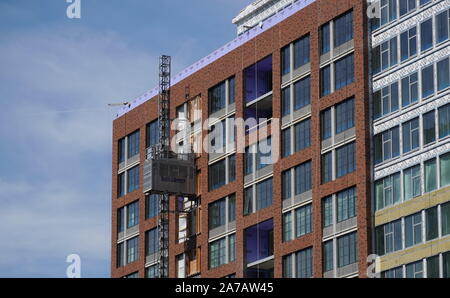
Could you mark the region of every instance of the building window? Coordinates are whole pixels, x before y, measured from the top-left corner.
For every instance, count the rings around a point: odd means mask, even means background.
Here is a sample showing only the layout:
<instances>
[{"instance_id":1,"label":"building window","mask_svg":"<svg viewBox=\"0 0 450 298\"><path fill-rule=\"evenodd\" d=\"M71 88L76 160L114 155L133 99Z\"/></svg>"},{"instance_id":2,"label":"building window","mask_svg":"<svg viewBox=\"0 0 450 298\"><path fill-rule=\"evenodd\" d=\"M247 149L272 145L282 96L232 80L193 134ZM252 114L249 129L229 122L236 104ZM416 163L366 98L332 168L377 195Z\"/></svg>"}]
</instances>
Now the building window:
<instances>
[{"instance_id":1,"label":"building window","mask_svg":"<svg viewBox=\"0 0 450 298\"><path fill-rule=\"evenodd\" d=\"M271 136L266 139L258 142L258 143L246 148L245 153L244 159L245 165L245 175L249 175L253 173L266 167L272 164L272 151Z\"/></svg>"},{"instance_id":2,"label":"building window","mask_svg":"<svg viewBox=\"0 0 450 298\"><path fill-rule=\"evenodd\" d=\"M231 222L235 221L236 219L236 198L234 194L228 197L228 221Z\"/></svg>"},{"instance_id":3,"label":"building window","mask_svg":"<svg viewBox=\"0 0 450 298\"><path fill-rule=\"evenodd\" d=\"M417 213L417 214L409 216L405 218L405 245L406 247L410 247L417 244L422 243L422 213Z\"/></svg>"},{"instance_id":4,"label":"building window","mask_svg":"<svg viewBox=\"0 0 450 298\"><path fill-rule=\"evenodd\" d=\"M213 87L208 91L209 107L209 113L210 115L219 111L225 108L226 102L226 83L225 81Z\"/></svg>"},{"instance_id":5,"label":"building window","mask_svg":"<svg viewBox=\"0 0 450 298\"><path fill-rule=\"evenodd\" d=\"M335 62L335 69L334 73L335 77L335 90L338 90L354 82L354 56L355 55L351 54Z\"/></svg>"},{"instance_id":6,"label":"building window","mask_svg":"<svg viewBox=\"0 0 450 298\"><path fill-rule=\"evenodd\" d=\"M446 203L441 206L441 218L442 232L442 236L445 236L450 234L450 202Z\"/></svg>"},{"instance_id":7,"label":"building window","mask_svg":"<svg viewBox=\"0 0 450 298\"><path fill-rule=\"evenodd\" d=\"M117 244L117 254L116 267L119 268L124 266L125 265L124 254L124 242Z\"/></svg>"},{"instance_id":8,"label":"building window","mask_svg":"<svg viewBox=\"0 0 450 298\"><path fill-rule=\"evenodd\" d=\"M443 277L446 278L450 278L450 252L448 252L443 254Z\"/></svg>"},{"instance_id":9,"label":"building window","mask_svg":"<svg viewBox=\"0 0 450 298\"><path fill-rule=\"evenodd\" d=\"M385 70L397 64L398 63L397 48L397 37L395 37L388 41L387 41L380 45L373 48L372 53L373 74L376 74L383 70Z\"/></svg>"},{"instance_id":10,"label":"building window","mask_svg":"<svg viewBox=\"0 0 450 298\"><path fill-rule=\"evenodd\" d=\"M311 98L310 89L310 78L308 75L307 77L300 80L294 84L294 110L298 110L310 104L310 96Z\"/></svg>"},{"instance_id":11,"label":"building window","mask_svg":"<svg viewBox=\"0 0 450 298\"><path fill-rule=\"evenodd\" d=\"M296 270L296 277L299 278L311 278L313 273L312 266L312 248L308 248L308 249L303 250L296 253L296 259L297 263Z\"/></svg>"},{"instance_id":12,"label":"building window","mask_svg":"<svg viewBox=\"0 0 450 298\"><path fill-rule=\"evenodd\" d=\"M323 67L320 71L320 93L321 97L331 94L331 66L330 65Z\"/></svg>"},{"instance_id":13,"label":"building window","mask_svg":"<svg viewBox=\"0 0 450 298\"><path fill-rule=\"evenodd\" d=\"M235 79L236 78L232 77L220 83L213 87L208 90L209 110L210 115L215 113L225 108L227 104L233 104L235 101ZM228 92L226 91L228 86Z\"/></svg>"},{"instance_id":14,"label":"building window","mask_svg":"<svg viewBox=\"0 0 450 298\"><path fill-rule=\"evenodd\" d=\"M290 169L288 170L283 172L282 175L282 192L283 190L282 196L283 200L289 199L292 197L291 184L292 186L291 177L291 171Z\"/></svg>"},{"instance_id":15,"label":"building window","mask_svg":"<svg viewBox=\"0 0 450 298\"><path fill-rule=\"evenodd\" d=\"M330 42L331 38L330 33L330 23L325 23L327 24L322 25L320 29L320 51L321 55L328 53L330 50Z\"/></svg>"},{"instance_id":16,"label":"building window","mask_svg":"<svg viewBox=\"0 0 450 298\"><path fill-rule=\"evenodd\" d=\"M285 87L287 88L282 89L282 113L283 117L288 115L291 113L290 104L290 87Z\"/></svg>"},{"instance_id":17,"label":"building window","mask_svg":"<svg viewBox=\"0 0 450 298\"><path fill-rule=\"evenodd\" d=\"M380 3L379 1L380 5L381 18L374 18L370 21L372 21L372 30L374 30L396 19L397 17L397 0L381 0Z\"/></svg>"},{"instance_id":18,"label":"building window","mask_svg":"<svg viewBox=\"0 0 450 298\"><path fill-rule=\"evenodd\" d=\"M118 196L119 198L125 195L126 186L125 179L125 173L122 173L118 175Z\"/></svg>"},{"instance_id":19,"label":"building window","mask_svg":"<svg viewBox=\"0 0 450 298\"><path fill-rule=\"evenodd\" d=\"M248 215L252 213L253 211L253 187L249 187L244 190L244 215Z\"/></svg>"},{"instance_id":20,"label":"building window","mask_svg":"<svg viewBox=\"0 0 450 298\"><path fill-rule=\"evenodd\" d=\"M235 166L235 154L228 157L209 166L209 174L208 172L209 180L209 190L212 191L218 189L226 184L234 181L236 176L235 171L236 171ZM227 163L228 165L228 172L227 169Z\"/></svg>"},{"instance_id":21,"label":"building window","mask_svg":"<svg viewBox=\"0 0 450 298\"><path fill-rule=\"evenodd\" d=\"M228 86L229 94L228 103L231 104L235 103L236 88L235 81L235 77L231 77L233 78L228 79Z\"/></svg>"},{"instance_id":22,"label":"building window","mask_svg":"<svg viewBox=\"0 0 450 298\"><path fill-rule=\"evenodd\" d=\"M334 197L330 196L323 199L323 224L325 228L330 226L333 225L333 198Z\"/></svg>"},{"instance_id":23,"label":"building window","mask_svg":"<svg viewBox=\"0 0 450 298\"><path fill-rule=\"evenodd\" d=\"M354 187L349 189L348 189L337 194L337 221L338 223L355 217L356 215L356 188Z\"/></svg>"},{"instance_id":24,"label":"building window","mask_svg":"<svg viewBox=\"0 0 450 298\"><path fill-rule=\"evenodd\" d=\"M379 255L383 255L390 252L394 251L394 240L395 236L394 231L394 227L398 223L390 223L375 228L375 233L376 253ZM400 242L401 240L401 228L400 230ZM401 220L399 220L400 224L400 229L401 227ZM400 249L402 248L400 244Z\"/></svg>"},{"instance_id":25,"label":"building window","mask_svg":"<svg viewBox=\"0 0 450 298\"><path fill-rule=\"evenodd\" d=\"M228 240L229 244L228 247L229 258L229 262L232 262L236 260L236 236L235 234L228 236Z\"/></svg>"},{"instance_id":26,"label":"building window","mask_svg":"<svg viewBox=\"0 0 450 298\"><path fill-rule=\"evenodd\" d=\"M324 266L323 271L326 272L332 271L334 268L334 260L333 253L334 249L333 240L332 240L325 242L323 245L323 255L324 257L323 268Z\"/></svg>"},{"instance_id":27,"label":"building window","mask_svg":"<svg viewBox=\"0 0 450 298\"><path fill-rule=\"evenodd\" d=\"M446 154L440 156L440 181L441 187L446 187L444 186L450 185L450 153L446 153Z\"/></svg>"},{"instance_id":28,"label":"building window","mask_svg":"<svg viewBox=\"0 0 450 298\"><path fill-rule=\"evenodd\" d=\"M431 18L421 23L420 27L421 29L421 51L425 51L433 46L433 23Z\"/></svg>"},{"instance_id":29,"label":"building window","mask_svg":"<svg viewBox=\"0 0 450 298\"><path fill-rule=\"evenodd\" d=\"M130 193L134 191L139 189L139 166L136 166L129 170L128 169L127 175L128 185L127 192Z\"/></svg>"},{"instance_id":30,"label":"building window","mask_svg":"<svg viewBox=\"0 0 450 298\"><path fill-rule=\"evenodd\" d=\"M323 184L328 182L332 181L333 177L332 174L332 163L333 165L332 158L332 151L329 152L324 154L322 157L321 173L322 181Z\"/></svg>"},{"instance_id":31,"label":"building window","mask_svg":"<svg viewBox=\"0 0 450 298\"><path fill-rule=\"evenodd\" d=\"M402 16L415 9L416 7L416 0L399 0L399 6L400 16Z\"/></svg>"},{"instance_id":32,"label":"building window","mask_svg":"<svg viewBox=\"0 0 450 298\"><path fill-rule=\"evenodd\" d=\"M399 93L398 81L388 86L383 88L375 92L373 96L374 104L374 118L377 119L383 116L391 113L398 110L399 106Z\"/></svg>"},{"instance_id":33,"label":"building window","mask_svg":"<svg viewBox=\"0 0 450 298\"><path fill-rule=\"evenodd\" d=\"M355 143L353 142L351 143L343 146L337 149L336 150L336 174L337 178L339 178L346 175L354 172L356 167L355 156Z\"/></svg>"},{"instance_id":34,"label":"building window","mask_svg":"<svg viewBox=\"0 0 450 298\"><path fill-rule=\"evenodd\" d=\"M133 157L138 154L139 154L140 134L139 130L133 133L128 136L128 153L127 157L129 158Z\"/></svg>"},{"instance_id":35,"label":"building window","mask_svg":"<svg viewBox=\"0 0 450 298\"><path fill-rule=\"evenodd\" d=\"M352 11L349 12L339 17L334 20L334 46L335 48L353 39L353 16Z\"/></svg>"},{"instance_id":36,"label":"building window","mask_svg":"<svg viewBox=\"0 0 450 298\"><path fill-rule=\"evenodd\" d=\"M438 208L437 206L426 210L426 239L427 241L432 240L438 238Z\"/></svg>"},{"instance_id":37,"label":"building window","mask_svg":"<svg viewBox=\"0 0 450 298\"><path fill-rule=\"evenodd\" d=\"M446 10L436 16L436 35L437 43L441 43L449 38L449 26L450 20L449 22L450 11Z\"/></svg>"},{"instance_id":38,"label":"building window","mask_svg":"<svg viewBox=\"0 0 450 298\"><path fill-rule=\"evenodd\" d=\"M127 206L127 228L131 228L139 224L139 201L136 201L132 203L128 205Z\"/></svg>"},{"instance_id":39,"label":"building window","mask_svg":"<svg viewBox=\"0 0 450 298\"><path fill-rule=\"evenodd\" d=\"M293 270L292 269L293 256L292 254L290 255L283 256L283 278L294 278Z\"/></svg>"},{"instance_id":40,"label":"building window","mask_svg":"<svg viewBox=\"0 0 450 298\"><path fill-rule=\"evenodd\" d=\"M158 265L154 265L152 266L151 266L147 268L146 269L146 278L157 278L159 276L158 269Z\"/></svg>"},{"instance_id":41,"label":"building window","mask_svg":"<svg viewBox=\"0 0 450 298\"><path fill-rule=\"evenodd\" d=\"M300 165L295 167L295 195L299 195L311 190L312 189L312 185L311 181L312 179L311 164L311 160Z\"/></svg>"},{"instance_id":42,"label":"building window","mask_svg":"<svg viewBox=\"0 0 450 298\"><path fill-rule=\"evenodd\" d=\"M450 71L449 58L447 58L442 60L437 63L437 79L438 85L437 83L438 91L444 90L450 86Z\"/></svg>"},{"instance_id":43,"label":"building window","mask_svg":"<svg viewBox=\"0 0 450 298\"><path fill-rule=\"evenodd\" d=\"M154 120L156 121L150 122L151 123L147 124L146 129L147 134L146 138L147 148L152 147L158 144L159 142L159 124L158 120Z\"/></svg>"},{"instance_id":44,"label":"building window","mask_svg":"<svg viewBox=\"0 0 450 298\"><path fill-rule=\"evenodd\" d=\"M213 190L217 189L226 184L226 159L223 160L218 162L214 164L209 166L209 187L210 191Z\"/></svg>"},{"instance_id":45,"label":"building window","mask_svg":"<svg viewBox=\"0 0 450 298\"><path fill-rule=\"evenodd\" d=\"M209 245L209 264L210 270L226 264L235 260L235 234L233 234L228 236L212 242ZM228 254L228 260L226 259Z\"/></svg>"},{"instance_id":46,"label":"building window","mask_svg":"<svg viewBox=\"0 0 450 298\"><path fill-rule=\"evenodd\" d=\"M375 182L375 191L376 209L379 210L397 203L401 201L400 176L400 172L392 175Z\"/></svg>"},{"instance_id":47,"label":"building window","mask_svg":"<svg viewBox=\"0 0 450 298\"><path fill-rule=\"evenodd\" d=\"M431 1L433 0L420 0L419 2L421 6L422 6L430 2Z\"/></svg>"},{"instance_id":48,"label":"building window","mask_svg":"<svg viewBox=\"0 0 450 298\"><path fill-rule=\"evenodd\" d=\"M254 100L272 91L272 56L268 56L244 70L244 98L246 103L252 102Z\"/></svg>"},{"instance_id":49,"label":"building window","mask_svg":"<svg viewBox=\"0 0 450 298\"><path fill-rule=\"evenodd\" d=\"M266 139L258 142L258 149L255 155L255 161L256 169L257 171L262 169L268 166L273 164L272 161L272 149L271 136Z\"/></svg>"},{"instance_id":50,"label":"building window","mask_svg":"<svg viewBox=\"0 0 450 298\"><path fill-rule=\"evenodd\" d=\"M388 160L396 157L400 155L399 134L399 127L395 127L391 129L379 134L374 137L374 159L375 165Z\"/></svg>"},{"instance_id":51,"label":"building window","mask_svg":"<svg viewBox=\"0 0 450 298\"><path fill-rule=\"evenodd\" d=\"M439 108L438 112L439 116L439 138L443 138L449 135L450 135L450 104L448 104L444 106L440 108Z\"/></svg>"},{"instance_id":52,"label":"building window","mask_svg":"<svg viewBox=\"0 0 450 298\"><path fill-rule=\"evenodd\" d=\"M432 159L430 160L429 160L424 163L425 169L425 180L424 178L425 184L425 192L427 193L433 191L437 189L437 168L436 159Z\"/></svg>"},{"instance_id":53,"label":"building window","mask_svg":"<svg viewBox=\"0 0 450 298\"><path fill-rule=\"evenodd\" d=\"M402 125L403 143L403 152L404 154L419 148L419 118L416 118L412 120L407 122Z\"/></svg>"},{"instance_id":54,"label":"building window","mask_svg":"<svg viewBox=\"0 0 450 298\"><path fill-rule=\"evenodd\" d=\"M420 165L418 165L404 170L403 174L404 186L404 196L405 201L421 195L421 182L420 169Z\"/></svg>"},{"instance_id":55,"label":"building window","mask_svg":"<svg viewBox=\"0 0 450 298\"><path fill-rule=\"evenodd\" d=\"M159 211L159 196L154 194L150 195L149 194L146 198L146 219L149 219L154 217L158 215Z\"/></svg>"},{"instance_id":56,"label":"building window","mask_svg":"<svg viewBox=\"0 0 450 298\"><path fill-rule=\"evenodd\" d=\"M127 264L133 263L134 262L138 260L139 254L138 255L139 244L138 237L135 237L127 241Z\"/></svg>"},{"instance_id":57,"label":"building window","mask_svg":"<svg viewBox=\"0 0 450 298\"><path fill-rule=\"evenodd\" d=\"M293 240L292 220L292 213L290 212L286 212L288 213L283 214L283 241L286 242Z\"/></svg>"},{"instance_id":58,"label":"building window","mask_svg":"<svg viewBox=\"0 0 450 298\"><path fill-rule=\"evenodd\" d=\"M290 49L291 51L290 45L289 45L282 48L281 53L281 63L282 75L286 75L287 74L291 71L290 66Z\"/></svg>"},{"instance_id":59,"label":"building window","mask_svg":"<svg viewBox=\"0 0 450 298\"><path fill-rule=\"evenodd\" d=\"M294 69L296 69L310 62L310 38L309 34L305 36L294 42Z\"/></svg>"},{"instance_id":60,"label":"building window","mask_svg":"<svg viewBox=\"0 0 450 298\"><path fill-rule=\"evenodd\" d=\"M297 238L310 233L312 232L312 205L310 204L299 208L295 210L296 232L296 236Z\"/></svg>"},{"instance_id":61,"label":"building window","mask_svg":"<svg viewBox=\"0 0 450 298\"><path fill-rule=\"evenodd\" d=\"M427 113L423 115L423 137L424 145L426 145L434 142L436 138L436 133L435 116L435 112L434 110L432 111Z\"/></svg>"},{"instance_id":62,"label":"building window","mask_svg":"<svg viewBox=\"0 0 450 298\"><path fill-rule=\"evenodd\" d=\"M422 69L422 97L425 98L433 94L434 92L434 64Z\"/></svg>"},{"instance_id":63,"label":"building window","mask_svg":"<svg viewBox=\"0 0 450 298\"><path fill-rule=\"evenodd\" d=\"M159 234L157 229L156 228L146 232L146 256L153 256L157 254L159 250Z\"/></svg>"},{"instance_id":64,"label":"building window","mask_svg":"<svg viewBox=\"0 0 450 298\"><path fill-rule=\"evenodd\" d=\"M228 159L228 182L230 183L235 181L236 179L236 155L231 155Z\"/></svg>"},{"instance_id":65,"label":"building window","mask_svg":"<svg viewBox=\"0 0 450 298\"><path fill-rule=\"evenodd\" d=\"M340 268L357 262L357 243L356 239L358 233L354 232L341 237L337 239L338 245L338 267Z\"/></svg>"},{"instance_id":66,"label":"building window","mask_svg":"<svg viewBox=\"0 0 450 298\"><path fill-rule=\"evenodd\" d=\"M185 278L186 276L186 270L185 253L176 256L176 274L177 278Z\"/></svg>"},{"instance_id":67,"label":"building window","mask_svg":"<svg viewBox=\"0 0 450 298\"><path fill-rule=\"evenodd\" d=\"M434 256L426 259L427 267L427 278L438 278L440 277L439 262L439 256Z\"/></svg>"},{"instance_id":68,"label":"building window","mask_svg":"<svg viewBox=\"0 0 450 298\"><path fill-rule=\"evenodd\" d=\"M272 178L268 179L268 180L261 182L256 185L256 211L269 207L272 203Z\"/></svg>"},{"instance_id":69,"label":"building window","mask_svg":"<svg viewBox=\"0 0 450 298\"><path fill-rule=\"evenodd\" d=\"M382 278L403 278L403 267L399 267L392 269L382 272Z\"/></svg>"},{"instance_id":70,"label":"building window","mask_svg":"<svg viewBox=\"0 0 450 298\"><path fill-rule=\"evenodd\" d=\"M299 123L294 126L295 148L295 152L298 152L305 149L306 148L311 146L311 134L310 136L311 128L311 119L307 119Z\"/></svg>"},{"instance_id":71,"label":"building window","mask_svg":"<svg viewBox=\"0 0 450 298\"><path fill-rule=\"evenodd\" d=\"M354 122L355 118L354 99L352 98L336 105L336 134L338 134L347 130L354 127L355 123Z\"/></svg>"},{"instance_id":72,"label":"building window","mask_svg":"<svg viewBox=\"0 0 450 298\"><path fill-rule=\"evenodd\" d=\"M118 209L117 210L117 232L119 233L124 232L125 228L125 208L123 207Z\"/></svg>"},{"instance_id":73,"label":"building window","mask_svg":"<svg viewBox=\"0 0 450 298\"><path fill-rule=\"evenodd\" d=\"M400 40L401 61L403 61L417 54L417 31L416 27L414 27L400 34Z\"/></svg>"},{"instance_id":74,"label":"building window","mask_svg":"<svg viewBox=\"0 0 450 298\"><path fill-rule=\"evenodd\" d=\"M235 120L234 116L231 116L210 126L209 131L210 153L217 153L221 154L224 153L228 153L232 149L232 145L235 141L236 137Z\"/></svg>"},{"instance_id":75,"label":"building window","mask_svg":"<svg viewBox=\"0 0 450 298\"><path fill-rule=\"evenodd\" d=\"M291 129L290 127L288 128L283 130L282 133L282 155L284 158L289 156L292 154L291 149Z\"/></svg>"},{"instance_id":76,"label":"building window","mask_svg":"<svg viewBox=\"0 0 450 298\"><path fill-rule=\"evenodd\" d=\"M321 112L321 136L322 140L326 140L332 137L332 127L331 112L331 108L328 109Z\"/></svg>"},{"instance_id":77,"label":"building window","mask_svg":"<svg viewBox=\"0 0 450 298\"><path fill-rule=\"evenodd\" d=\"M209 204L208 211L209 209L209 229L211 230L217 228L226 224L226 213L228 207L228 222L231 222L235 220L235 195L231 195L231 196L221 199L213 203Z\"/></svg>"},{"instance_id":78,"label":"building window","mask_svg":"<svg viewBox=\"0 0 450 298\"><path fill-rule=\"evenodd\" d=\"M406 265L406 278L423 278L423 261L419 261L414 263Z\"/></svg>"},{"instance_id":79,"label":"building window","mask_svg":"<svg viewBox=\"0 0 450 298\"><path fill-rule=\"evenodd\" d=\"M225 225L226 221L226 198L223 198L213 203L209 204L208 212L209 216L209 229L211 230Z\"/></svg>"},{"instance_id":80,"label":"building window","mask_svg":"<svg viewBox=\"0 0 450 298\"><path fill-rule=\"evenodd\" d=\"M262 209L269 207L272 203L272 188L273 190L272 181L272 177L266 180L249 187L244 190L244 215L247 215L251 213L256 212ZM253 189L255 187L256 197L253 197Z\"/></svg>"},{"instance_id":81,"label":"building window","mask_svg":"<svg viewBox=\"0 0 450 298\"><path fill-rule=\"evenodd\" d=\"M382 255L401 250L403 245L402 242L402 227L401 220L397 220L397 221L386 224L379 228L383 234L381 240L384 242L379 244L383 250L378 252L378 253Z\"/></svg>"},{"instance_id":82,"label":"building window","mask_svg":"<svg viewBox=\"0 0 450 298\"><path fill-rule=\"evenodd\" d=\"M126 143L125 138L123 138L118 141L118 160L119 164L125 161L125 154L126 150L125 149L125 145Z\"/></svg>"},{"instance_id":83,"label":"building window","mask_svg":"<svg viewBox=\"0 0 450 298\"><path fill-rule=\"evenodd\" d=\"M407 77L406 77L401 80L402 98L402 106L405 107L413 103L418 101L418 76L417 72L416 72Z\"/></svg>"},{"instance_id":84,"label":"building window","mask_svg":"<svg viewBox=\"0 0 450 298\"><path fill-rule=\"evenodd\" d=\"M248 147L245 149L244 160L244 173L245 175L249 175L253 173L253 168L254 152L254 148L252 147Z\"/></svg>"}]
</instances>

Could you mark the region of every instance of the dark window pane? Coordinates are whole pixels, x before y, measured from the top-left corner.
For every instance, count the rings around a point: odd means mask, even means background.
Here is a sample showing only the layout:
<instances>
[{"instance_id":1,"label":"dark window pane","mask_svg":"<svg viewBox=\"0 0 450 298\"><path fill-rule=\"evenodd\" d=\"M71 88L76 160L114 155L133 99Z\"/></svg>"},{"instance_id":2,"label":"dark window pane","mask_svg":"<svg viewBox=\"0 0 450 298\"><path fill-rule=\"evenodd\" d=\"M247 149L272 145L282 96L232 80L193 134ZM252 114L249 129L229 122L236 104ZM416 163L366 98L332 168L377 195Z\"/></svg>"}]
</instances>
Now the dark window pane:
<instances>
[{"instance_id":1,"label":"dark window pane","mask_svg":"<svg viewBox=\"0 0 450 298\"><path fill-rule=\"evenodd\" d=\"M348 41L353 39L353 16L352 11L351 11L335 19L334 24L334 47L337 47L343 44Z\"/></svg>"},{"instance_id":2,"label":"dark window pane","mask_svg":"<svg viewBox=\"0 0 450 298\"><path fill-rule=\"evenodd\" d=\"M428 49L432 47L433 43L433 34L432 23L432 19L430 19L420 24L421 32L421 51L427 50Z\"/></svg>"},{"instance_id":3,"label":"dark window pane","mask_svg":"<svg viewBox=\"0 0 450 298\"><path fill-rule=\"evenodd\" d=\"M294 43L294 69L296 69L310 62L310 36L308 35L304 37L303 37Z\"/></svg>"}]
</instances>

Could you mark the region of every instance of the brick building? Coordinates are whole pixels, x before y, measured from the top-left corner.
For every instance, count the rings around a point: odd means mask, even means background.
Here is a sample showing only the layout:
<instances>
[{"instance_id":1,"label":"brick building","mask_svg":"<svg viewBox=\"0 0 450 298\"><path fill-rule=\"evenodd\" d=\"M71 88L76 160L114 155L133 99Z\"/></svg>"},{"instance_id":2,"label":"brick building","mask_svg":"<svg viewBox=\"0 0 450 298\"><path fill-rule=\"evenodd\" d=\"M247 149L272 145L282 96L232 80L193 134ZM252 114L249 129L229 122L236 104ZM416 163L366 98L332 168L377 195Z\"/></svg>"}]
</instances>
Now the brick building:
<instances>
[{"instance_id":1,"label":"brick building","mask_svg":"<svg viewBox=\"0 0 450 298\"><path fill-rule=\"evenodd\" d=\"M416 205L392 212L379 207L371 197L379 198L379 180L393 173L392 165L398 162L381 163L377 160L379 133L395 125L384 123L402 121L399 115L409 112L402 109L397 114L378 116L376 108L381 97L376 91L394 80L397 65L385 72L384 48L380 48L378 58L376 46L395 33L389 28L397 26L403 29L402 20L392 17L385 23L385 2L397 4L397 0L381 1L382 13L379 25L367 18L365 1L306 0L280 1L260 0L244 9L234 21L238 26L237 38L172 78L170 119L184 119L192 129L189 134L175 138L178 146L189 144L195 147L212 131L220 129L224 136L209 142L229 145L223 150L196 153L196 195L198 203L193 210L191 201L181 197L170 197L169 277L367 277L367 256L385 246L385 233L381 236L380 226L426 207ZM149 149L158 142L158 88L149 91L119 111L113 123L112 198L112 256L111 271L113 277L158 277L158 195L145 195L143 191L143 167ZM445 114L443 133L434 140L440 149L437 164L443 164L440 174L447 173L446 156L439 155L448 150L449 114ZM439 205L439 238L446 227L445 206L440 204L450 200L450 196L439 185L439 200L427 203L426 208ZM239 138L232 120L249 118L264 119L246 127L244 138ZM418 1L414 16L424 9L449 6L448 1ZM450 249L444 241L438 254L442 276L446 274L446 253ZM447 52L447 80L442 78L443 93L436 93L436 102L448 101L448 56ZM389 270L402 264L386 255L382 257L383 276ZM447 14L447 37L440 46L433 44L433 51L448 51L448 18ZM270 145L273 154L265 154L258 148ZM237 150L235 144L244 142L245 151ZM445 187L448 175L437 183ZM273 159L273 163L262 163L263 158ZM266 127L269 134L260 133Z\"/></svg>"}]
</instances>

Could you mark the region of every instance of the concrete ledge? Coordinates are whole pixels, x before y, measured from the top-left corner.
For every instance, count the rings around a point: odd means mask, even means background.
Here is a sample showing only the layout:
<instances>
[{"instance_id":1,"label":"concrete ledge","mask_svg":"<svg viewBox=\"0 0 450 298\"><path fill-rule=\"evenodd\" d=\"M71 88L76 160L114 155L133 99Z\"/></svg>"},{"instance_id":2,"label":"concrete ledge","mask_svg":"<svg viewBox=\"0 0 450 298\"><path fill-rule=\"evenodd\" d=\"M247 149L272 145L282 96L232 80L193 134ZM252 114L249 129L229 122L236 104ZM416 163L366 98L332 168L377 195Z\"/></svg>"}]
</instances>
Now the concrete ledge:
<instances>
[{"instance_id":1,"label":"concrete ledge","mask_svg":"<svg viewBox=\"0 0 450 298\"><path fill-rule=\"evenodd\" d=\"M446 202L450 201L450 186L448 186L431 193L428 193L419 197L415 198L375 212L375 226L378 226L418 212L422 210L427 209Z\"/></svg>"}]
</instances>

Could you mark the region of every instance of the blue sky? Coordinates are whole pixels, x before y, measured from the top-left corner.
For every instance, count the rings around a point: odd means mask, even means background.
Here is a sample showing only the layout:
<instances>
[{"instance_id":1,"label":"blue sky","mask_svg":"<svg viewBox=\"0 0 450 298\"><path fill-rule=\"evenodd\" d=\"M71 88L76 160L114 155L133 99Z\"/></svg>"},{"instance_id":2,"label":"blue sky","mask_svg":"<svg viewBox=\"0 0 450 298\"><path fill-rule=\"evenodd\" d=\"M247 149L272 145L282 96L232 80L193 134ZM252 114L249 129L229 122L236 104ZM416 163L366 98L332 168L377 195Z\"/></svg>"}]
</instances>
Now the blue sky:
<instances>
[{"instance_id":1,"label":"blue sky","mask_svg":"<svg viewBox=\"0 0 450 298\"><path fill-rule=\"evenodd\" d=\"M253 0L82 0L81 20L71 20L66 17L67 0L0 0L0 235L0 277L64 277L67 266L66 257L70 254L80 254L82 277L110 277L111 139L112 122L116 111L107 107L107 103L128 101L157 85L158 57L162 53L173 56L173 71L180 71L235 37L235 28L230 19Z\"/></svg>"}]
</instances>

